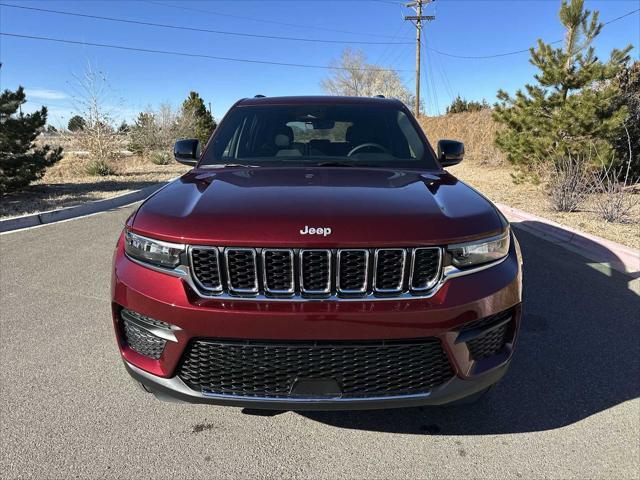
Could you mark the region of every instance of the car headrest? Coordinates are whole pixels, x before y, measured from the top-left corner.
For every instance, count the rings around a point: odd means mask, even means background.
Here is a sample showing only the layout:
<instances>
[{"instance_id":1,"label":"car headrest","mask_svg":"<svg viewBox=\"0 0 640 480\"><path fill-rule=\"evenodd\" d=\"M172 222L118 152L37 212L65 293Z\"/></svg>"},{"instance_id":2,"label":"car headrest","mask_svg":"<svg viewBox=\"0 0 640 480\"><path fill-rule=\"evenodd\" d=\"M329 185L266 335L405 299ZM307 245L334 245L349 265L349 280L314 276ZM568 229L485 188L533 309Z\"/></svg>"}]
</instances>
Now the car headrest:
<instances>
[{"instance_id":1,"label":"car headrest","mask_svg":"<svg viewBox=\"0 0 640 480\"><path fill-rule=\"evenodd\" d=\"M275 136L274 142L277 147L282 147L284 148L289 147L290 143L290 139L288 135L281 133L280 133Z\"/></svg>"},{"instance_id":2,"label":"car headrest","mask_svg":"<svg viewBox=\"0 0 640 480\"><path fill-rule=\"evenodd\" d=\"M372 133L366 126L362 125L351 125L347 130L345 136L345 140L353 145L359 145L364 143L371 142Z\"/></svg>"}]
</instances>

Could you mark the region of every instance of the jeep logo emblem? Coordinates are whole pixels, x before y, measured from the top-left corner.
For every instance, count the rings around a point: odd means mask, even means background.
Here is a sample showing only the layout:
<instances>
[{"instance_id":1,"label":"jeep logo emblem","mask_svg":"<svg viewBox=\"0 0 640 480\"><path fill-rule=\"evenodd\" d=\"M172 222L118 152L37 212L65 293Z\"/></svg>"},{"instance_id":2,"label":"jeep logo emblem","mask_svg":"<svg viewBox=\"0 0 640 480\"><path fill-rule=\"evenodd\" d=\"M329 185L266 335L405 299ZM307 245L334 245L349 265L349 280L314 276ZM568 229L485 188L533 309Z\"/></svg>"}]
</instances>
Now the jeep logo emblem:
<instances>
[{"instance_id":1,"label":"jeep logo emblem","mask_svg":"<svg viewBox=\"0 0 640 480\"><path fill-rule=\"evenodd\" d=\"M301 235L322 235L326 237L332 233L332 229L327 227L310 227L306 225L305 225L304 229L301 229L300 232Z\"/></svg>"}]
</instances>

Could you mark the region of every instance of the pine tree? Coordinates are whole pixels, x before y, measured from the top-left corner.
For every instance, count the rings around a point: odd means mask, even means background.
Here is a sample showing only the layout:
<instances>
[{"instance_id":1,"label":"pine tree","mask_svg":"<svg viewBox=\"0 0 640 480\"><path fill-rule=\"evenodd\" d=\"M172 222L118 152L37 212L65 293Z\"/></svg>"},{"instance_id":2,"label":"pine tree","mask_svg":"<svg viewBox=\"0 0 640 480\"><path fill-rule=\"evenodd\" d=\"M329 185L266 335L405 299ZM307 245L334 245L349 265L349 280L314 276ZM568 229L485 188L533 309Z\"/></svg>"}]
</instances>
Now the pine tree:
<instances>
[{"instance_id":1,"label":"pine tree","mask_svg":"<svg viewBox=\"0 0 640 480\"><path fill-rule=\"evenodd\" d=\"M47 118L47 110L45 106L40 110L30 114L17 113L20 106L26 102L26 98L23 87L18 87L17 91L4 90L0 95L0 195L25 187L31 182L42 177L46 168L53 165L62 158L62 147L52 149L48 144L40 147L35 145L35 140L45 126Z\"/></svg>"},{"instance_id":2,"label":"pine tree","mask_svg":"<svg viewBox=\"0 0 640 480\"><path fill-rule=\"evenodd\" d=\"M73 132L83 130L86 126L86 122L83 117L79 115L75 115L69 120L68 125L68 130Z\"/></svg>"},{"instance_id":3,"label":"pine tree","mask_svg":"<svg viewBox=\"0 0 640 480\"><path fill-rule=\"evenodd\" d=\"M182 109L183 115L193 117L195 125L195 137L199 139L201 143L205 144L208 140L217 125L211 113L206 109L204 101L197 92L191 91L187 99L183 102Z\"/></svg>"},{"instance_id":4,"label":"pine tree","mask_svg":"<svg viewBox=\"0 0 640 480\"><path fill-rule=\"evenodd\" d=\"M591 44L604 26L598 21L599 13L584 10L584 0L562 0L559 17L566 30L564 45L557 49L539 39L537 48L532 48L530 62L540 70L534 77L538 83L534 85L527 84L524 91L518 90L513 98L501 89L498 93L499 102L494 111L494 119L505 126L496 137L496 146L506 153L509 161L518 165L527 166L557 158L565 154L584 155L595 146L601 158L610 159L612 151L611 142L618 134L627 115L626 108L615 105L614 100L618 94L618 87L611 81L628 64L631 45L623 50L613 49L606 64L598 59Z\"/></svg>"},{"instance_id":5,"label":"pine tree","mask_svg":"<svg viewBox=\"0 0 640 480\"><path fill-rule=\"evenodd\" d=\"M622 71L615 81L620 90L620 95L614 104L618 107L626 107L628 112L628 116L623 129L618 137L614 141L614 147L619 155L621 167L624 167L629 160L629 154L631 154L630 173L632 178L640 178L640 61L636 61L631 65ZM625 168L620 169L624 172Z\"/></svg>"}]
</instances>

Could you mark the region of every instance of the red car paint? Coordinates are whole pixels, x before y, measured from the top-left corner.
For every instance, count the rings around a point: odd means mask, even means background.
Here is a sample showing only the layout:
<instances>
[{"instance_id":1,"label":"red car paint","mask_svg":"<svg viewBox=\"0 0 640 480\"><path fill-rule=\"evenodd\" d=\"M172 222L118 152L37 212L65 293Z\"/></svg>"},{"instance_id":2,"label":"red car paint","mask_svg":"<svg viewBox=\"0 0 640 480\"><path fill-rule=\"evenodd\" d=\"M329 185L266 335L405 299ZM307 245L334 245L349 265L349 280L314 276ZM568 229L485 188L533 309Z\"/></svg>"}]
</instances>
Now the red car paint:
<instances>
[{"instance_id":1,"label":"red car paint","mask_svg":"<svg viewBox=\"0 0 640 480\"><path fill-rule=\"evenodd\" d=\"M505 219L487 199L443 169L418 170L414 169L321 167L202 168L196 167L146 200L127 222L129 231L154 239L183 244L243 247L323 248L444 246L497 235L508 227ZM429 298L344 301L337 299L304 302L297 298L274 302L262 299L201 298L182 278L161 273L131 260L124 252L124 240L121 234L114 254L112 284L113 318L121 354L126 363L159 378L173 378L189 341L195 338L213 338L255 340L381 340L435 337L440 339L457 377L470 382L510 361L519 324L522 293L521 264L517 241L512 241L506 260L486 270L448 280ZM467 349L455 342L460 326L514 308L509 342L498 356L479 361L471 360ZM168 342L158 361L140 354L128 347L118 318L121 307L178 327L177 342ZM249 105L366 104L398 108L398 102L376 99L352 99L325 97L255 98L239 102L231 109ZM331 227L331 236L298 234L304 226Z\"/></svg>"}]
</instances>

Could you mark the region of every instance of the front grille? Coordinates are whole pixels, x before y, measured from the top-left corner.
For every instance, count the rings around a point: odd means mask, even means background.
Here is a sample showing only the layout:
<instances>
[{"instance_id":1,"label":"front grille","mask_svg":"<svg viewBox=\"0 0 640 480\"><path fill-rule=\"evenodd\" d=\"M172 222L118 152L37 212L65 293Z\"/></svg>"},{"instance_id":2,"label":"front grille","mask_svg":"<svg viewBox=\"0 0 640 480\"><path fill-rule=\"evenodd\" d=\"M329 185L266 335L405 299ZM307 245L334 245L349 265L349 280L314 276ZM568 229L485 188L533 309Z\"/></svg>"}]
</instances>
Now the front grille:
<instances>
[{"instance_id":1,"label":"front grille","mask_svg":"<svg viewBox=\"0 0 640 480\"><path fill-rule=\"evenodd\" d=\"M508 334L509 324L507 323L490 330L486 333L467 342L467 345L472 358L477 361L494 355L500 352L504 347L508 339Z\"/></svg>"},{"instance_id":2,"label":"front grille","mask_svg":"<svg viewBox=\"0 0 640 480\"><path fill-rule=\"evenodd\" d=\"M126 342L130 348L140 354L158 360L162 354L166 343L165 340L154 335L132 322L127 320L125 316L122 316L123 322L123 331Z\"/></svg>"},{"instance_id":3,"label":"front grille","mask_svg":"<svg viewBox=\"0 0 640 480\"><path fill-rule=\"evenodd\" d=\"M260 294L270 297L289 297L327 298L334 295L357 298L372 295L390 297L406 294L425 295L434 287L441 278L442 262L442 249L437 247L419 248L344 249L272 249L208 247L193 246L189 248L191 274L199 291L205 294L215 295L225 293L235 296L253 297Z\"/></svg>"},{"instance_id":4,"label":"front grille","mask_svg":"<svg viewBox=\"0 0 640 480\"><path fill-rule=\"evenodd\" d=\"M178 375L190 388L205 393L257 397L285 398L297 395L296 385L306 381L324 381L333 383L338 390L329 393L344 398L361 398L425 393L449 380L454 374L439 340L432 338L406 341L355 342L348 343L314 342L246 342L205 339L192 342L185 353ZM308 396L323 396L317 392Z\"/></svg>"}]
</instances>

